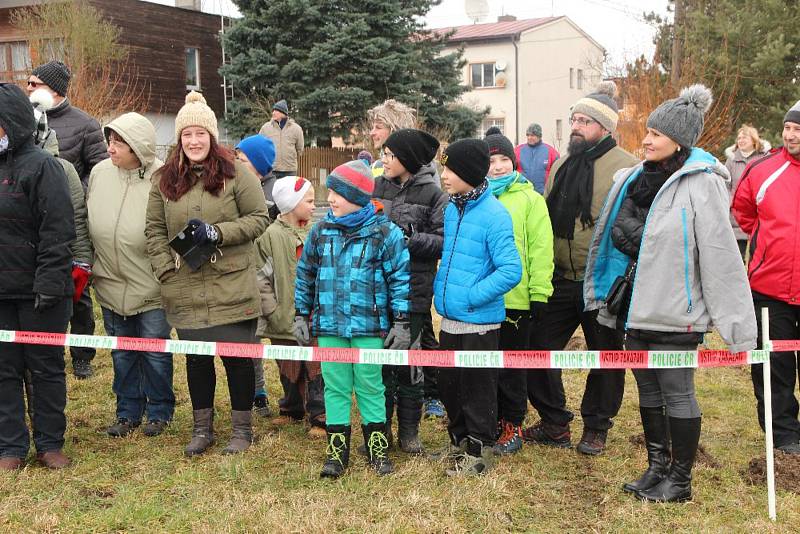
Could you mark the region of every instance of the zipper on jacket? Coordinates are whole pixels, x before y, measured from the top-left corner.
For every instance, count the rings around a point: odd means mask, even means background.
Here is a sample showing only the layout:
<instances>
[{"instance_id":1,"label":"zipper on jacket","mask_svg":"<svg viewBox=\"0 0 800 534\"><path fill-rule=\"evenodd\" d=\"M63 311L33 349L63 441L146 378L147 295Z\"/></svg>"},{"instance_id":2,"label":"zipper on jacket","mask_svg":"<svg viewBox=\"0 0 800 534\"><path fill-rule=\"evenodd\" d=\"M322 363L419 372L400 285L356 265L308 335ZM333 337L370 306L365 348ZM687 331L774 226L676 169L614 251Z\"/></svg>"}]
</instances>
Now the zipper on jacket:
<instances>
[{"instance_id":1,"label":"zipper on jacket","mask_svg":"<svg viewBox=\"0 0 800 534\"><path fill-rule=\"evenodd\" d=\"M442 297L443 309L445 318L447 315L447 308L446 299L447 283L451 267L451 263L459 233L460 226L463 219L464 213L459 212L459 218L456 229L456 233L453 242L447 264L448 266L447 271L445 275L443 292Z\"/></svg>"},{"instance_id":2,"label":"zipper on jacket","mask_svg":"<svg viewBox=\"0 0 800 534\"><path fill-rule=\"evenodd\" d=\"M692 303L691 290L689 276L689 260L688 255L689 251L688 234L686 211L686 208L681 208L681 213L683 237L684 259L684 277L685 289L688 303L687 314L691 313L693 307Z\"/></svg>"},{"instance_id":3,"label":"zipper on jacket","mask_svg":"<svg viewBox=\"0 0 800 534\"><path fill-rule=\"evenodd\" d=\"M130 182L127 178L125 181L125 187L123 194L114 228L113 239L115 254L117 274L121 276L121 268L119 256L119 248L117 236L125 200L126 200L130 186ZM125 307L125 303L128 286L128 282L126 277L122 276L124 282L121 304L121 312L124 314L126 310Z\"/></svg>"},{"instance_id":4,"label":"zipper on jacket","mask_svg":"<svg viewBox=\"0 0 800 534\"><path fill-rule=\"evenodd\" d=\"M757 241L758 235L760 228L760 220L757 227L754 232L750 242L751 246L750 253L750 260L755 257L755 253L757 248ZM764 249L761 260L759 262L753 269L748 271L748 279L751 279L752 277L761 267L763 265L766 258L766 243Z\"/></svg>"}]
</instances>

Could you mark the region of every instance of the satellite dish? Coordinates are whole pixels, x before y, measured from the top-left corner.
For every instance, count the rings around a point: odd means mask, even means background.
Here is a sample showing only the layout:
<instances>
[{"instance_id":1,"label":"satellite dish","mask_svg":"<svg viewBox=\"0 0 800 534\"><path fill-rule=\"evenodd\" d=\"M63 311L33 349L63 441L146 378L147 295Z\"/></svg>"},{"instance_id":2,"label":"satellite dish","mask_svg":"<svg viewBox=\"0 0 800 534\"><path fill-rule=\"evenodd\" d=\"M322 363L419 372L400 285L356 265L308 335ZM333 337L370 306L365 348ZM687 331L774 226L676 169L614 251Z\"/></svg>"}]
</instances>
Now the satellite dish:
<instances>
[{"instance_id":1,"label":"satellite dish","mask_svg":"<svg viewBox=\"0 0 800 534\"><path fill-rule=\"evenodd\" d=\"M486 18L489 14L489 9L488 0L465 0L465 11L467 16L475 23L477 23Z\"/></svg>"},{"instance_id":2,"label":"satellite dish","mask_svg":"<svg viewBox=\"0 0 800 534\"><path fill-rule=\"evenodd\" d=\"M507 66L506 62L503 60L500 60L496 61L495 66L496 71L501 72L505 70Z\"/></svg>"}]
</instances>

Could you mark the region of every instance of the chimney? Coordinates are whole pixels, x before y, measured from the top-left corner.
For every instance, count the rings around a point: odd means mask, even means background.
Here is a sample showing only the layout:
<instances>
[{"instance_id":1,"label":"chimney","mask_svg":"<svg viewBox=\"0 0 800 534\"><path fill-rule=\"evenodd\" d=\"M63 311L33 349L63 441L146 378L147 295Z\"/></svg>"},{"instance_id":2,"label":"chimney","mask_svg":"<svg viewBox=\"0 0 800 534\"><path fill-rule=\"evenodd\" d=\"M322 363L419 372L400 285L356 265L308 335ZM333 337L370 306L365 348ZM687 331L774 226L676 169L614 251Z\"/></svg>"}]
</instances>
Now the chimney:
<instances>
[{"instance_id":1,"label":"chimney","mask_svg":"<svg viewBox=\"0 0 800 534\"><path fill-rule=\"evenodd\" d=\"M175 7L184 9L193 10L198 12L202 10L201 8L202 0L175 0Z\"/></svg>"},{"instance_id":2,"label":"chimney","mask_svg":"<svg viewBox=\"0 0 800 534\"><path fill-rule=\"evenodd\" d=\"M500 15L498 18L498 22L512 22L517 20L517 17L513 15Z\"/></svg>"}]
</instances>

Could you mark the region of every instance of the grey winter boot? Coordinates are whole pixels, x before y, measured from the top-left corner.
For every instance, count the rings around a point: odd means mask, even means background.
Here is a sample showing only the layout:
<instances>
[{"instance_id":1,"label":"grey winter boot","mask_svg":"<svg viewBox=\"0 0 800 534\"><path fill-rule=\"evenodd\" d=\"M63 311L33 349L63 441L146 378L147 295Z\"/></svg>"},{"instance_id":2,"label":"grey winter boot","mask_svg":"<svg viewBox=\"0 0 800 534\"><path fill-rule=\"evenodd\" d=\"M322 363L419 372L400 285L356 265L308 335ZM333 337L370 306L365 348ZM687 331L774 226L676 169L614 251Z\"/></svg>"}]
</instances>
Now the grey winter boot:
<instances>
[{"instance_id":1,"label":"grey winter boot","mask_svg":"<svg viewBox=\"0 0 800 534\"><path fill-rule=\"evenodd\" d=\"M192 456L201 454L215 443L213 428L213 408L208 408L193 411L194 426L193 427L192 438L184 451L186 456Z\"/></svg>"},{"instance_id":2,"label":"grey winter boot","mask_svg":"<svg viewBox=\"0 0 800 534\"><path fill-rule=\"evenodd\" d=\"M231 418L233 430L230 441L227 446L223 449L222 454L234 454L243 452L249 448L253 441L252 422L252 411L248 410L244 411L231 410Z\"/></svg>"}]
</instances>

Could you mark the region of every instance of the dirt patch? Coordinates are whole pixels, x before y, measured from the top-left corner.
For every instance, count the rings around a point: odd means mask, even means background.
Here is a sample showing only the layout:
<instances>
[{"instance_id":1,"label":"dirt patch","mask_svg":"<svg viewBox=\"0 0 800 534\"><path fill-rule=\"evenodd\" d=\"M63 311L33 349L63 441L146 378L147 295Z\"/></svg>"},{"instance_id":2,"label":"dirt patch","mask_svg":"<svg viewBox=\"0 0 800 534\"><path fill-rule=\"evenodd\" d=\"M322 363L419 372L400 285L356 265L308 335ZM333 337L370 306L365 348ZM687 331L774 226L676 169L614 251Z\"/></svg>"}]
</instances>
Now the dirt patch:
<instances>
[{"instance_id":1,"label":"dirt patch","mask_svg":"<svg viewBox=\"0 0 800 534\"><path fill-rule=\"evenodd\" d=\"M696 458L696 463L712 468L716 469L720 467L719 463L701 442L698 447ZM629 442L637 447L644 448L645 446L645 438L643 433L629 436Z\"/></svg>"},{"instance_id":2,"label":"dirt patch","mask_svg":"<svg viewBox=\"0 0 800 534\"><path fill-rule=\"evenodd\" d=\"M775 473L776 487L782 490L800 494L800 455L785 453L775 450ZM754 485L766 485L767 474L766 467L766 458L763 456L752 459L749 463L748 468L742 473L745 480Z\"/></svg>"}]
</instances>

